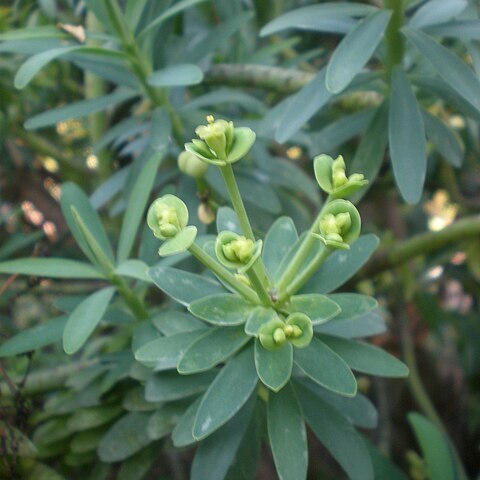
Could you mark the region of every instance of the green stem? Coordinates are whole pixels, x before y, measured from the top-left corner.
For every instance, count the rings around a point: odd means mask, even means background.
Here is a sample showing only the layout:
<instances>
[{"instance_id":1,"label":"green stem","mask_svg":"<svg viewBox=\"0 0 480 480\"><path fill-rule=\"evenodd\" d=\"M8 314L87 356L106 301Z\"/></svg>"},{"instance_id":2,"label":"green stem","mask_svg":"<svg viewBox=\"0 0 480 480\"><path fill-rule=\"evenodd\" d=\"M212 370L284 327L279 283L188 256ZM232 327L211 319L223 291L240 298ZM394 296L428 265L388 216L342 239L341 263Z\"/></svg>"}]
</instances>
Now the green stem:
<instances>
[{"instance_id":1,"label":"green stem","mask_svg":"<svg viewBox=\"0 0 480 480\"><path fill-rule=\"evenodd\" d=\"M255 269L255 264L246 272L251 282L255 289L260 299L266 306L272 306L272 301L266 289L258 275ZM255 263L259 261L257 260Z\"/></svg>"},{"instance_id":2,"label":"green stem","mask_svg":"<svg viewBox=\"0 0 480 480\"><path fill-rule=\"evenodd\" d=\"M386 31L385 34L385 40L387 48L387 54L386 69L388 78L390 78L393 68L396 65L401 64L404 54L404 40L400 30L404 23L405 0L384 0L384 5L385 9L392 10L393 13Z\"/></svg>"},{"instance_id":3,"label":"green stem","mask_svg":"<svg viewBox=\"0 0 480 480\"><path fill-rule=\"evenodd\" d=\"M238 280L226 269L213 259L200 247L194 242L188 249L191 254L204 265L208 268L218 277L234 289L252 303L256 304L260 303L258 296L252 289Z\"/></svg>"},{"instance_id":4,"label":"green stem","mask_svg":"<svg viewBox=\"0 0 480 480\"><path fill-rule=\"evenodd\" d=\"M128 285L124 279L116 275L112 275L111 280L112 284L116 286L119 294L120 294L131 311L138 320L143 320L147 319L149 315L147 309L142 301L134 292Z\"/></svg>"}]
</instances>

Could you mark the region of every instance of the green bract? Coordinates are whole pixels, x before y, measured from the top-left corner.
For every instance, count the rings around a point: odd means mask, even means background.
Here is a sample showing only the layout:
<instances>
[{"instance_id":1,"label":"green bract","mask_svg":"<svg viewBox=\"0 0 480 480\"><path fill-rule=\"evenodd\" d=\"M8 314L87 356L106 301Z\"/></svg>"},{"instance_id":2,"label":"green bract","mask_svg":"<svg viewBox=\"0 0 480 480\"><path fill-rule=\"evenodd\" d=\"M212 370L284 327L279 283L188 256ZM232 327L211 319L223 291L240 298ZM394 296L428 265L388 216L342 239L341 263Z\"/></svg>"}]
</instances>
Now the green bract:
<instances>
[{"instance_id":1,"label":"green bract","mask_svg":"<svg viewBox=\"0 0 480 480\"><path fill-rule=\"evenodd\" d=\"M250 128L244 127L235 128L232 122L228 122L224 120L214 120L213 116L207 116L208 125L197 127L196 133L202 140L193 139L191 143L185 144L185 149L203 161L212 164L219 166L224 166L236 162L245 156L251 148L257 135Z\"/></svg>"},{"instance_id":2,"label":"green bract","mask_svg":"<svg viewBox=\"0 0 480 480\"><path fill-rule=\"evenodd\" d=\"M285 323L278 318L274 318L267 323L260 329L259 334L259 339L263 347L268 350L273 350L277 349L281 347L286 343L287 339L286 335L284 331L285 327Z\"/></svg>"},{"instance_id":3,"label":"green bract","mask_svg":"<svg viewBox=\"0 0 480 480\"><path fill-rule=\"evenodd\" d=\"M199 178L203 177L206 173L208 169L208 164L207 164L201 160L195 155L186 151L179 153L178 160L177 159L179 170L183 173L194 178Z\"/></svg>"},{"instance_id":4,"label":"green bract","mask_svg":"<svg viewBox=\"0 0 480 480\"><path fill-rule=\"evenodd\" d=\"M361 228L361 219L357 209L350 201L338 199L331 202L326 205L319 220L318 229L319 233L311 233L320 239L328 246L334 248L349 249L349 244L353 242L359 236Z\"/></svg>"},{"instance_id":5,"label":"green bract","mask_svg":"<svg viewBox=\"0 0 480 480\"><path fill-rule=\"evenodd\" d=\"M363 174L353 174L347 177L345 170L345 161L341 155L334 160L328 155L323 154L314 157L314 166L315 176L319 185L325 192L329 194L332 199L346 197L351 195L359 189L369 183L364 177Z\"/></svg>"},{"instance_id":6,"label":"green bract","mask_svg":"<svg viewBox=\"0 0 480 480\"><path fill-rule=\"evenodd\" d=\"M236 269L239 273L243 273L249 270L261 254L262 244L261 239L255 242L233 232L225 231L219 233L215 245L215 250L218 260L226 267L232 269Z\"/></svg>"},{"instance_id":7,"label":"green bract","mask_svg":"<svg viewBox=\"0 0 480 480\"><path fill-rule=\"evenodd\" d=\"M283 346L287 341L298 348L304 348L309 345L313 337L313 329L311 319L306 315L299 312L295 312L287 317L285 322L277 318L272 319L261 328L259 332L259 339L263 347L268 350L275 350Z\"/></svg>"},{"instance_id":8,"label":"green bract","mask_svg":"<svg viewBox=\"0 0 480 480\"><path fill-rule=\"evenodd\" d=\"M190 247L196 238L197 230L194 226L187 226L188 222L188 210L184 202L174 195L168 194L155 200L151 205L147 214L147 224L153 232L156 237L164 241L158 252L162 256L172 255L184 251Z\"/></svg>"}]
</instances>

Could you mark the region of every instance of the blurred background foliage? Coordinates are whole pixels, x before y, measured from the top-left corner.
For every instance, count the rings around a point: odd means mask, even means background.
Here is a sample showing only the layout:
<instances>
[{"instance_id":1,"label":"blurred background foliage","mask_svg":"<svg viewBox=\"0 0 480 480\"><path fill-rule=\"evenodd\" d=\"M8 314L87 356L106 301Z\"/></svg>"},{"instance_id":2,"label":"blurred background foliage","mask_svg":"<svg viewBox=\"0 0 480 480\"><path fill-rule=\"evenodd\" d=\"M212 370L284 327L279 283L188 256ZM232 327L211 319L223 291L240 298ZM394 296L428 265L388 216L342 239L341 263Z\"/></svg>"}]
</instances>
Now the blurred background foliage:
<instances>
[{"instance_id":1,"label":"blurred background foliage","mask_svg":"<svg viewBox=\"0 0 480 480\"><path fill-rule=\"evenodd\" d=\"M76 182L101 214L109 238L117 239L135 181L152 154L162 157L150 194L175 193L185 200L201 233L212 232L217 210L228 198L219 177L211 170L199 181L180 174L175 160L195 128L209 113L256 129L259 139L250 157L238 167L238 181L256 230L262 234L280 213L293 217L298 229L307 228L320 201L313 175L312 156L323 153L344 155L348 170L363 172L372 182L357 200L366 231L381 237L381 248L346 287L377 297L390 330L372 340L405 360L412 372L408 381L362 378L362 390L379 408L379 426L368 437L385 456L376 459L377 478L394 478L387 456L411 479L435 478L428 467L439 460L423 444L450 437L470 478L479 478L480 406L480 243L479 90L472 96L480 70L480 37L479 6L475 0L401 1L410 29L418 28L432 36L407 31L408 42L389 26L372 59L358 65L347 54L350 85L336 85L334 60L342 41L371 9L382 7L382 1L316 3L305 0L140 0L132 1L18 0L0 3L0 260L30 256L82 259L64 219L59 201L63 183ZM141 412L148 409L135 386L145 372L130 370L120 350L141 334L122 305L112 305L97 335L79 355L67 358L57 341L34 352L23 346L16 355L0 345L0 442L2 478L158 478L185 479L192 453L174 450L169 440L158 440L120 465L100 462L94 449L122 411ZM2 341L29 327L62 322L86 294L98 288L98 282L86 280L65 281L5 274L0 283L0 333ZM321 446L312 441L311 478L340 478L340 474ZM156 243L141 232L136 248L140 259L149 265L157 263ZM275 478L271 459L265 454L259 463L258 478ZM163 303L159 294L137 285L136 289L155 308ZM428 42L433 37L471 73L461 76L463 69ZM301 7L334 5L334 13L298 11ZM433 434L418 417L406 415L413 410L421 411L435 427ZM394 68L399 54L409 78ZM400 116L404 108L413 108L412 121ZM333 84L336 95L325 88L325 75ZM411 98L407 107L395 99ZM401 53L391 49L400 41ZM99 352L107 356L98 364Z\"/></svg>"}]
</instances>

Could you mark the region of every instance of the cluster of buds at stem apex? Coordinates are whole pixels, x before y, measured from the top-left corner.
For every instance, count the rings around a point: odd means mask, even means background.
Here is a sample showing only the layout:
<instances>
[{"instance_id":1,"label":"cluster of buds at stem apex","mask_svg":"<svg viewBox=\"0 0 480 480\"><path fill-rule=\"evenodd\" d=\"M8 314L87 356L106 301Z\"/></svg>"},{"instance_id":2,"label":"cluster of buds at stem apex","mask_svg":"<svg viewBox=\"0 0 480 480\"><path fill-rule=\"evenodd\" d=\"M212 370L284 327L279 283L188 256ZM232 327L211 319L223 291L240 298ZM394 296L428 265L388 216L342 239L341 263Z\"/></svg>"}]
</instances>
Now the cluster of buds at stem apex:
<instances>
[{"instance_id":1,"label":"cluster of buds at stem apex","mask_svg":"<svg viewBox=\"0 0 480 480\"><path fill-rule=\"evenodd\" d=\"M261 240L254 241L236 233L228 231L224 231L219 233L216 240L215 247L216 256L221 264L228 268L237 270L240 273L244 273L249 270L261 254L262 242Z\"/></svg>"},{"instance_id":2,"label":"cluster of buds at stem apex","mask_svg":"<svg viewBox=\"0 0 480 480\"><path fill-rule=\"evenodd\" d=\"M324 242L326 246L333 248L346 249L350 249L349 244L358 238L361 228L361 219L358 211L354 205L348 201L338 199L327 204L323 211L318 224L317 229L319 233L311 233Z\"/></svg>"},{"instance_id":3,"label":"cluster of buds at stem apex","mask_svg":"<svg viewBox=\"0 0 480 480\"><path fill-rule=\"evenodd\" d=\"M259 334L259 339L263 347L268 350L272 350L279 349L288 342L298 348L304 348L309 345L313 337L313 329L311 319L303 313L297 312L288 316L284 323L280 318L272 319L261 328Z\"/></svg>"},{"instance_id":4,"label":"cluster of buds at stem apex","mask_svg":"<svg viewBox=\"0 0 480 480\"><path fill-rule=\"evenodd\" d=\"M345 162L342 156L338 156L334 161L329 155L319 155L314 158L314 169L317 182L324 191L329 194L331 199L348 197L364 186L368 183L363 174L354 173L347 178L345 168L346 170Z\"/></svg>"},{"instance_id":5,"label":"cluster of buds at stem apex","mask_svg":"<svg viewBox=\"0 0 480 480\"><path fill-rule=\"evenodd\" d=\"M147 224L152 231L154 236L164 241L158 252L162 256L172 255L187 250L196 238L197 229L193 226L187 226L189 217L187 208L184 202L174 195L168 194L156 199L149 208L147 215Z\"/></svg>"},{"instance_id":6,"label":"cluster of buds at stem apex","mask_svg":"<svg viewBox=\"0 0 480 480\"><path fill-rule=\"evenodd\" d=\"M201 160L195 155L186 151L182 151L178 157L178 164L179 170L183 173L196 179L201 178L207 173L208 168L208 164Z\"/></svg>"},{"instance_id":7,"label":"cluster of buds at stem apex","mask_svg":"<svg viewBox=\"0 0 480 480\"><path fill-rule=\"evenodd\" d=\"M216 120L210 114L207 118L207 125L197 126L196 133L200 139L193 139L191 143L184 144L186 151L191 153L204 162L220 166L225 166L241 159L249 152L255 140L256 135L250 128L244 127L235 128L232 122L228 122L224 120Z\"/></svg>"}]
</instances>

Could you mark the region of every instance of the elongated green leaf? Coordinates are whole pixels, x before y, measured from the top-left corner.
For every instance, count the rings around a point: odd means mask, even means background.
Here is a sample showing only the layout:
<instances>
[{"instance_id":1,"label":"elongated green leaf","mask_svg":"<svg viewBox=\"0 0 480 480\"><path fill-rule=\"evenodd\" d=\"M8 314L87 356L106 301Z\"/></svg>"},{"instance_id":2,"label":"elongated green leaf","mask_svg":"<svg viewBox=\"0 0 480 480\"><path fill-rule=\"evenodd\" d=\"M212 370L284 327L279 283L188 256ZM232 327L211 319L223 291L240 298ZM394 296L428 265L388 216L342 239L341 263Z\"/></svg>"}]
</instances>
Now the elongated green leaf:
<instances>
[{"instance_id":1,"label":"elongated green leaf","mask_svg":"<svg viewBox=\"0 0 480 480\"><path fill-rule=\"evenodd\" d=\"M276 130L275 138L278 142L282 143L288 140L319 110L330 100L332 96L325 86L326 71L325 67L317 74L311 82L293 97L281 118L280 124Z\"/></svg>"},{"instance_id":2,"label":"elongated green leaf","mask_svg":"<svg viewBox=\"0 0 480 480\"><path fill-rule=\"evenodd\" d=\"M389 119L389 145L391 161L396 182L404 199L409 203L416 203L420 200L425 179L427 163L426 158L426 146L425 131L422 116L406 74L402 67L396 67L392 74L392 80Z\"/></svg>"},{"instance_id":3,"label":"elongated green leaf","mask_svg":"<svg viewBox=\"0 0 480 480\"><path fill-rule=\"evenodd\" d=\"M150 415L147 413L128 413L116 422L102 439L98 448L97 452L101 460L108 463L124 460L148 445L151 441L147 434L147 428Z\"/></svg>"},{"instance_id":4,"label":"elongated green leaf","mask_svg":"<svg viewBox=\"0 0 480 480\"><path fill-rule=\"evenodd\" d=\"M362 188L350 197L350 201L357 203L369 189L374 182L381 168L388 139L388 101L384 101L375 114L368 126L356 150L355 155L350 166L349 171L353 173L362 173L369 182L369 184Z\"/></svg>"},{"instance_id":5,"label":"elongated green leaf","mask_svg":"<svg viewBox=\"0 0 480 480\"><path fill-rule=\"evenodd\" d=\"M274 309L257 306L251 312L249 316L245 325L245 334L252 336L257 337L259 332L260 328L269 321L275 318L279 317Z\"/></svg>"},{"instance_id":6,"label":"elongated green leaf","mask_svg":"<svg viewBox=\"0 0 480 480\"><path fill-rule=\"evenodd\" d=\"M333 318L341 312L339 305L332 300L325 296L320 294L305 294L303 295L297 295L291 298L290 302L291 304L291 312L301 312L306 314L312 321L313 325L324 323Z\"/></svg>"},{"instance_id":7,"label":"elongated green leaf","mask_svg":"<svg viewBox=\"0 0 480 480\"><path fill-rule=\"evenodd\" d=\"M351 480L374 480L374 474L369 454L365 444L360 436L348 421L333 407L297 383L295 387L305 418L317 437L347 473Z\"/></svg>"},{"instance_id":8,"label":"elongated green leaf","mask_svg":"<svg viewBox=\"0 0 480 480\"><path fill-rule=\"evenodd\" d=\"M378 376L391 377L407 377L409 372L408 368L404 363L378 347L366 343L362 343L336 337L321 336L323 342L344 359L347 364L354 370L361 372Z\"/></svg>"},{"instance_id":9,"label":"elongated green leaf","mask_svg":"<svg viewBox=\"0 0 480 480\"><path fill-rule=\"evenodd\" d=\"M429 478L443 480L462 479L462 474L457 469L454 450L449 441L430 421L423 416L417 413L409 413L408 419L415 433L425 459Z\"/></svg>"},{"instance_id":10,"label":"elongated green leaf","mask_svg":"<svg viewBox=\"0 0 480 480\"><path fill-rule=\"evenodd\" d=\"M67 354L72 354L76 352L80 349L91 334L102 318L115 292L115 287L108 287L92 294L79 304L68 318L63 334L63 348Z\"/></svg>"},{"instance_id":11,"label":"elongated green leaf","mask_svg":"<svg viewBox=\"0 0 480 480\"><path fill-rule=\"evenodd\" d=\"M150 283L151 281L150 277L146 274L148 268L147 264L139 260L130 259L123 262L115 269L115 273L119 275L137 279L146 282Z\"/></svg>"},{"instance_id":12,"label":"elongated green leaf","mask_svg":"<svg viewBox=\"0 0 480 480\"><path fill-rule=\"evenodd\" d=\"M458 168L462 165L463 157L463 150L455 133L438 118L424 110L422 111L427 137L428 139L445 159L449 163L453 166Z\"/></svg>"},{"instance_id":13,"label":"elongated green leaf","mask_svg":"<svg viewBox=\"0 0 480 480\"><path fill-rule=\"evenodd\" d=\"M178 370L180 374L189 374L196 373L208 370L223 362L231 356L247 343L250 339L244 332L242 327L233 327L228 329L222 328L215 328L209 329L205 333L203 329L201 336L189 345L183 354L178 365Z\"/></svg>"},{"instance_id":14,"label":"elongated green leaf","mask_svg":"<svg viewBox=\"0 0 480 480\"><path fill-rule=\"evenodd\" d=\"M130 99L138 95L138 92L122 90L92 99L72 103L64 107L61 107L36 115L25 122L24 127L28 130L33 130L54 125L59 122L73 118L81 118L93 113L101 111L107 108Z\"/></svg>"},{"instance_id":15,"label":"elongated green leaf","mask_svg":"<svg viewBox=\"0 0 480 480\"><path fill-rule=\"evenodd\" d=\"M104 274L91 265L73 260L58 258L24 258L4 262L0 262L0 273L30 275L51 278L93 279L105 279Z\"/></svg>"},{"instance_id":16,"label":"elongated green leaf","mask_svg":"<svg viewBox=\"0 0 480 480\"><path fill-rule=\"evenodd\" d=\"M213 380L217 372L210 371L190 376L181 376L176 372L164 372L153 375L147 379L145 391L145 399L149 402L164 402L182 399L197 394L206 390Z\"/></svg>"},{"instance_id":17,"label":"elongated green leaf","mask_svg":"<svg viewBox=\"0 0 480 480\"><path fill-rule=\"evenodd\" d=\"M67 319L64 315L50 320L43 324L32 327L17 334L4 342L0 346L0 357L9 357L35 350L56 342L61 340L63 332Z\"/></svg>"},{"instance_id":18,"label":"elongated green leaf","mask_svg":"<svg viewBox=\"0 0 480 480\"><path fill-rule=\"evenodd\" d=\"M119 470L118 471L117 480L143 480L154 464L158 457L158 447L154 444L141 450L123 461Z\"/></svg>"},{"instance_id":19,"label":"elongated green leaf","mask_svg":"<svg viewBox=\"0 0 480 480\"><path fill-rule=\"evenodd\" d=\"M367 337L377 335L384 333L387 329L384 319L381 316L374 313L368 313L366 314L347 319L335 318L329 322L315 326L315 332L347 338L354 338Z\"/></svg>"},{"instance_id":20,"label":"elongated green leaf","mask_svg":"<svg viewBox=\"0 0 480 480\"><path fill-rule=\"evenodd\" d=\"M309 292L327 293L336 289L352 277L368 260L379 244L379 238L372 234L367 234L360 237L352 244L350 250L344 250L333 253L322 265L318 271L307 284L302 291Z\"/></svg>"},{"instance_id":21,"label":"elongated green leaf","mask_svg":"<svg viewBox=\"0 0 480 480\"><path fill-rule=\"evenodd\" d=\"M270 276L273 276L284 257L291 247L297 241L298 235L293 220L287 217L279 217L270 228L267 234L263 245L262 256L266 269Z\"/></svg>"},{"instance_id":22,"label":"elongated green leaf","mask_svg":"<svg viewBox=\"0 0 480 480\"><path fill-rule=\"evenodd\" d=\"M171 309L167 309L156 315L152 319L152 323L163 335L168 336L178 333L191 331L201 329L206 329L207 327L205 324L191 315L182 311L178 311Z\"/></svg>"},{"instance_id":23,"label":"elongated green leaf","mask_svg":"<svg viewBox=\"0 0 480 480\"><path fill-rule=\"evenodd\" d=\"M176 368L177 364L189 346L202 335L204 334L204 329L187 332L183 332L165 337L161 337L145 344L139 349L135 351L135 359L139 362L152 368L156 371L172 369Z\"/></svg>"},{"instance_id":24,"label":"elongated green leaf","mask_svg":"<svg viewBox=\"0 0 480 480\"><path fill-rule=\"evenodd\" d=\"M325 80L327 89L333 94L337 94L346 88L353 79L361 70L366 64L375 51L382 38L391 16L391 12L387 11L380 11L367 17L356 26L340 43L334 51L327 67L326 76Z\"/></svg>"},{"instance_id":25,"label":"elongated green leaf","mask_svg":"<svg viewBox=\"0 0 480 480\"><path fill-rule=\"evenodd\" d=\"M427 35L419 31L405 26L402 31L413 45L417 48L438 74L448 84L461 96L478 110L480 110L480 97L478 93L480 89L480 81L471 68L466 65L461 59Z\"/></svg>"},{"instance_id":26,"label":"elongated green leaf","mask_svg":"<svg viewBox=\"0 0 480 480\"><path fill-rule=\"evenodd\" d=\"M267 350L263 347L258 339L255 340L255 364L258 376L263 383L269 388L275 392L279 391L286 385L290 378L293 365L293 348L291 343L287 343L281 348L271 351Z\"/></svg>"},{"instance_id":27,"label":"elongated green leaf","mask_svg":"<svg viewBox=\"0 0 480 480\"><path fill-rule=\"evenodd\" d=\"M183 415L179 420L172 433L172 441L175 447L182 447L194 444L198 441L193 437L192 432L196 414L202 398L199 397L190 405Z\"/></svg>"},{"instance_id":28,"label":"elongated green leaf","mask_svg":"<svg viewBox=\"0 0 480 480\"><path fill-rule=\"evenodd\" d=\"M250 421L255 403L255 397L251 396L249 400L231 420L216 432L201 443L196 453L192 464L191 473L191 480L224 480L228 470L234 460Z\"/></svg>"},{"instance_id":29,"label":"elongated green leaf","mask_svg":"<svg viewBox=\"0 0 480 480\"><path fill-rule=\"evenodd\" d=\"M255 306L238 295L222 293L208 296L199 299L192 302L189 307L189 311L198 318L215 325L239 325L245 323Z\"/></svg>"},{"instance_id":30,"label":"elongated green leaf","mask_svg":"<svg viewBox=\"0 0 480 480\"><path fill-rule=\"evenodd\" d=\"M470 40L480 40L480 21L478 20L464 20L454 21L443 24L435 25L427 29L428 33L435 36L457 38L465 41Z\"/></svg>"},{"instance_id":31,"label":"elongated green leaf","mask_svg":"<svg viewBox=\"0 0 480 480\"><path fill-rule=\"evenodd\" d=\"M168 267L151 267L147 273L153 281L162 291L181 304L188 306L194 301L209 295L217 294L225 292L224 288L216 281L196 274Z\"/></svg>"},{"instance_id":32,"label":"elongated green leaf","mask_svg":"<svg viewBox=\"0 0 480 480\"><path fill-rule=\"evenodd\" d=\"M156 177L157 170L163 157L163 152L156 152L149 159L138 177L128 198L126 211L124 216L118 245L117 258L118 262L122 262L127 259L131 251L135 238L140 223Z\"/></svg>"},{"instance_id":33,"label":"elongated green leaf","mask_svg":"<svg viewBox=\"0 0 480 480\"><path fill-rule=\"evenodd\" d=\"M146 33L155 28L157 28L165 21L173 16L190 7L196 4L206 1L207 0L179 0L150 23L145 27L139 35L139 39L145 36Z\"/></svg>"},{"instance_id":34,"label":"elongated green leaf","mask_svg":"<svg viewBox=\"0 0 480 480\"><path fill-rule=\"evenodd\" d=\"M184 406L182 402L178 402L160 406L152 415L149 420L147 431L149 438L153 440L157 440L162 438L169 434L173 429L176 423L183 412Z\"/></svg>"},{"instance_id":35,"label":"elongated green leaf","mask_svg":"<svg viewBox=\"0 0 480 480\"><path fill-rule=\"evenodd\" d=\"M27 40L49 38L63 38L68 37L68 34L60 29L53 26L40 26L36 27L30 26L26 28L16 29L11 31L0 33L0 41L23 40Z\"/></svg>"},{"instance_id":36,"label":"elongated green leaf","mask_svg":"<svg viewBox=\"0 0 480 480\"><path fill-rule=\"evenodd\" d=\"M199 440L206 437L223 425L238 412L252 394L257 384L258 380L255 368L253 354L253 348L247 348L238 355L232 358L221 371L210 386L201 401L195 420L193 431L193 436Z\"/></svg>"},{"instance_id":37,"label":"elongated green leaf","mask_svg":"<svg viewBox=\"0 0 480 480\"><path fill-rule=\"evenodd\" d=\"M371 442L368 439L364 438L364 441L369 451L375 474L376 479L388 478L390 480L408 480L408 477Z\"/></svg>"},{"instance_id":38,"label":"elongated green leaf","mask_svg":"<svg viewBox=\"0 0 480 480\"><path fill-rule=\"evenodd\" d=\"M77 46L73 46L51 49L33 56L23 63L17 72L15 77L14 84L17 89L22 89L29 84L33 78L42 68L55 59L74 52L79 53L86 53L96 55L106 56L123 57L123 53L112 50L96 47Z\"/></svg>"},{"instance_id":39,"label":"elongated green leaf","mask_svg":"<svg viewBox=\"0 0 480 480\"><path fill-rule=\"evenodd\" d=\"M364 315L379 307L377 301L372 297L366 295L354 293L339 293L337 294L332 294L327 296L336 303L341 309L340 313L336 315L335 320L344 320L353 318Z\"/></svg>"},{"instance_id":40,"label":"elongated green leaf","mask_svg":"<svg viewBox=\"0 0 480 480\"><path fill-rule=\"evenodd\" d=\"M101 405L96 407L77 409L68 419L67 424L67 428L72 431L83 431L98 427L110 422L122 413L122 409L117 405Z\"/></svg>"},{"instance_id":41,"label":"elongated green leaf","mask_svg":"<svg viewBox=\"0 0 480 480\"><path fill-rule=\"evenodd\" d=\"M280 480L299 480L306 479L308 460L308 451L306 431L303 415L294 391L290 384L278 393L269 395L267 410L268 430L268 437L278 475Z\"/></svg>"},{"instance_id":42,"label":"elongated green leaf","mask_svg":"<svg viewBox=\"0 0 480 480\"><path fill-rule=\"evenodd\" d=\"M154 87L169 87L195 85L201 83L203 79L203 72L199 67L193 64L176 64L154 72L148 77L147 82Z\"/></svg>"},{"instance_id":43,"label":"elongated green leaf","mask_svg":"<svg viewBox=\"0 0 480 480\"><path fill-rule=\"evenodd\" d=\"M306 349L295 349L294 356L294 360L297 366L310 378L315 382L327 389L339 394L351 397L355 395L357 390L357 384L354 376L346 362L336 353L324 343L315 337Z\"/></svg>"},{"instance_id":44,"label":"elongated green leaf","mask_svg":"<svg viewBox=\"0 0 480 480\"><path fill-rule=\"evenodd\" d=\"M414 14L409 21L409 27L422 28L445 22L460 13L468 6L468 0L433 0L423 4Z\"/></svg>"},{"instance_id":45,"label":"elongated green leaf","mask_svg":"<svg viewBox=\"0 0 480 480\"><path fill-rule=\"evenodd\" d=\"M238 218L234 210L229 207L220 207L217 212L216 221L216 225L217 233L224 231L230 231L238 234L242 234Z\"/></svg>"},{"instance_id":46,"label":"elongated green leaf","mask_svg":"<svg viewBox=\"0 0 480 480\"><path fill-rule=\"evenodd\" d=\"M347 2L327 2L320 5L313 5L299 8L286 13L276 18L263 27L260 33L262 37L268 35L287 29L294 28L318 30L323 30L327 27L327 31L343 33L349 30L354 23L348 16L363 16L373 12L377 9L364 4ZM328 24L324 26L324 20L331 21L331 27L328 29Z\"/></svg>"}]
</instances>

